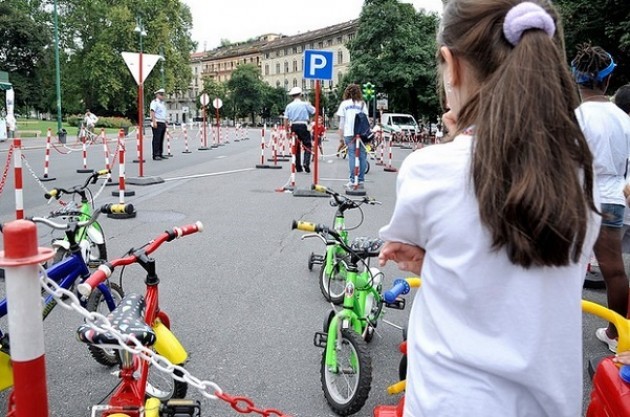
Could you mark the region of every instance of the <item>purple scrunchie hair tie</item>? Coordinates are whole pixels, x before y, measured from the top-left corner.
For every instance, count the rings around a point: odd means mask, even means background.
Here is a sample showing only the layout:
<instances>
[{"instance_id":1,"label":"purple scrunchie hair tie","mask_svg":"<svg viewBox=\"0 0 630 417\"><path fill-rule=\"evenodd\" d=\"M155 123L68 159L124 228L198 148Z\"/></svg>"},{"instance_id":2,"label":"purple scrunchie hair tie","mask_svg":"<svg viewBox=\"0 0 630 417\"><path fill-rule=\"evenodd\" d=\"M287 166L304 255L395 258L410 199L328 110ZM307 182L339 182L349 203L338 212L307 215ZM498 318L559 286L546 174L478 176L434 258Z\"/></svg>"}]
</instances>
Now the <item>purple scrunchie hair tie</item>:
<instances>
[{"instance_id":1,"label":"purple scrunchie hair tie","mask_svg":"<svg viewBox=\"0 0 630 417\"><path fill-rule=\"evenodd\" d=\"M551 37L555 35L556 27L552 17L540 6L531 2L523 2L513 7L507 14L503 26L504 36L513 47L517 45L525 31L533 29L537 29L545 31Z\"/></svg>"}]
</instances>

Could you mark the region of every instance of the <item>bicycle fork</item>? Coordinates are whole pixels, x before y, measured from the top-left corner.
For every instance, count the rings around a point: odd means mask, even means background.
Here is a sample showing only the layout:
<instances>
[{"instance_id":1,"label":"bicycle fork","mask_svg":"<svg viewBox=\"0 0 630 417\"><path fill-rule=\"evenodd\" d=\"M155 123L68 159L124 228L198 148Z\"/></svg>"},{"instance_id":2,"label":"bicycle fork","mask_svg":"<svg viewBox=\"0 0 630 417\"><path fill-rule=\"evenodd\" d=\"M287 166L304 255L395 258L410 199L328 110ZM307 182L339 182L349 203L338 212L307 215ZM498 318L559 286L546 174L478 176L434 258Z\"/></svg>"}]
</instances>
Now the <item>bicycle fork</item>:
<instances>
[{"instance_id":1,"label":"bicycle fork","mask_svg":"<svg viewBox=\"0 0 630 417\"><path fill-rule=\"evenodd\" d=\"M360 335L362 331L362 326L360 321L356 315L351 309L344 309L330 316L328 327L325 332L316 332L314 339L314 346L325 348L326 361L326 365L332 372L338 372L337 352L341 349L343 339L341 334L342 330L350 329ZM356 370L358 367L358 359L354 354L351 360L351 367Z\"/></svg>"}]
</instances>

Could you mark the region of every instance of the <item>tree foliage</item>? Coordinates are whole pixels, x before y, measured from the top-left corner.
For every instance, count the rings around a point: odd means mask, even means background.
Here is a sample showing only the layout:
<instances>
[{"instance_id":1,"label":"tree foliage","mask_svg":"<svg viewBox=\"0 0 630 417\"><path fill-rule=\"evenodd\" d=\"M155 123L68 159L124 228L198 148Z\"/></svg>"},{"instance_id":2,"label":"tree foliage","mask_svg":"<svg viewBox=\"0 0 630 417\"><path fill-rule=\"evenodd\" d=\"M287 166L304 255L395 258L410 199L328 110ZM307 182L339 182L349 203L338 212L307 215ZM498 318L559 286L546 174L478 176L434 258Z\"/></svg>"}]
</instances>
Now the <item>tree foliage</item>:
<instances>
[{"instance_id":1,"label":"tree foliage","mask_svg":"<svg viewBox=\"0 0 630 417\"><path fill-rule=\"evenodd\" d=\"M417 12L412 5L394 0L366 0L359 19L359 24L356 36L348 45L351 57L349 74L340 87L339 94L343 93L342 89L349 81L361 84L369 81L376 85L376 92L388 94L390 111L409 112L415 115L433 118L440 112L436 88L436 74L435 67L436 45L435 40L438 24L438 15L428 14L423 11Z\"/></svg>"},{"instance_id":2,"label":"tree foliage","mask_svg":"<svg viewBox=\"0 0 630 417\"><path fill-rule=\"evenodd\" d=\"M619 86L630 83L630 2L623 0L592 1L587 0L555 0L561 11L565 35L567 54L569 61L575 56L577 46L582 43L589 42L605 49L611 54L618 65L612 77L609 91L611 95Z\"/></svg>"},{"instance_id":3,"label":"tree foliage","mask_svg":"<svg viewBox=\"0 0 630 417\"><path fill-rule=\"evenodd\" d=\"M230 97L233 101L235 117L244 117L251 116L252 120L255 120L255 115L259 113L263 107L265 84L262 80L260 70L256 65L250 64L244 64L238 66L232 74L227 83L230 93Z\"/></svg>"},{"instance_id":4,"label":"tree foliage","mask_svg":"<svg viewBox=\"0 0 630 417\"><path fill-rule=\"evenodd\" d=\"M122 57L120 52L139 52L140 43L139 34L133 31L140 17L147 35L143 40L143 53L164 54L164 87L160 75L161 62L145 80L146 102L150 102L151 92L163 86L168 92L186 92L192 77L189 60L195 46L191 39L192 17L189 8L179 0L156 0L151 2L134 0L57 0L59 20L59 42L62 82L62 106L65 113L83 112L86 107L99 114L125 114L131 116L136 115L137 86ZM0 58L0 66L9 68L11 80L16 82L16 101L25 100L24 105L28 107L55 110L54 73L53 10L51 0L5 0L0 6ZM42 98L27 89L42 90Z\"/></svg>"}]
</instances>

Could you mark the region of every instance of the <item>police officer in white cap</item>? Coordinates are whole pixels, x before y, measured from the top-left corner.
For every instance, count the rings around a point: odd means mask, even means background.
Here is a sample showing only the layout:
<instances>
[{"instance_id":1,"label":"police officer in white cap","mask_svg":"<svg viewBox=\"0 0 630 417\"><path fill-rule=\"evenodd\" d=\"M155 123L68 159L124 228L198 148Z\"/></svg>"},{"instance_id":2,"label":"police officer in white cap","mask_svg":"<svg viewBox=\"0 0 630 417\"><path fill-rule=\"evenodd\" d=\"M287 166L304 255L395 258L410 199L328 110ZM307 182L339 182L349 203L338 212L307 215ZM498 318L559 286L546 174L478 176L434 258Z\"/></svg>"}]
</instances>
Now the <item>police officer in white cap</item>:
<instances>
[{"instance_id":1,"label":"police officer in white cap","mask_svg":"<svg viewBox=\"0 0 630 417\"><path fill-rule=\"evenodd\" d=\"M166 131L166 107L164 103L164 96L165 90L162 88L155 91L156 98L151 102L150 107L151 126L153 135L152 146L152 159L158 161L165 159L167 159L163 154L163 144Z\"/></svg>"},{"instance_id":2,"label":"police officer in white cap","mask_svg":"<svg viewBox=\"0 0 630 417\"><path fill-rule=\"evenodd\" d=\"M296 142L296 171L300 172L304 171L310 174L311 144L311 136L308 128L309 116L315 114L315 108L309 103L301 100L302 93L302 89L298 87L293 87L288 94L294 100L285 108L285 113L287 128L290 126L291 132L295 133L298 139ZM301 153L301 149L300 142L304 147L304 156L302 162Z\"/></svg>"}]
</instances>

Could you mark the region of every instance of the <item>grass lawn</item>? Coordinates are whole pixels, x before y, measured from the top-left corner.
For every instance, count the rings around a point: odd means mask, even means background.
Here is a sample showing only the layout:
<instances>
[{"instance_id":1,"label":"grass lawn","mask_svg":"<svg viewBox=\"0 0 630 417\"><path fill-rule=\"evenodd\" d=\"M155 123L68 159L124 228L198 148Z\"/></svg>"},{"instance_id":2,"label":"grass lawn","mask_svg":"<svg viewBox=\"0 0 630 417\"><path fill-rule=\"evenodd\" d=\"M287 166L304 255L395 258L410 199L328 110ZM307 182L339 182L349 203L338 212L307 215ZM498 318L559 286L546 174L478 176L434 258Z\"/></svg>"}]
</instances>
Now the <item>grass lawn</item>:
<instances>
[{"instance_id":1,"label":"grass lawn","mask_svg":"<svg viewBox=\"0 0 630 417\"><path fill-rule=\"evenodd\" d=\"M53 136L56 136L57 128L57 121L44 121L36 119L17 119L17 136L24 138L37 136L36 132L40 130L40 138L45 138L47 133L48 128L50 128ZM78 131L78 127L74 127L64 122L61 128L66 129L68 138L77 136ZM118 129L113 128L111 129L105 129L106 134L114 134L118 133ZM96 128L95 132L100 134L100 128Z\"/></svg>"}]
</instances>

